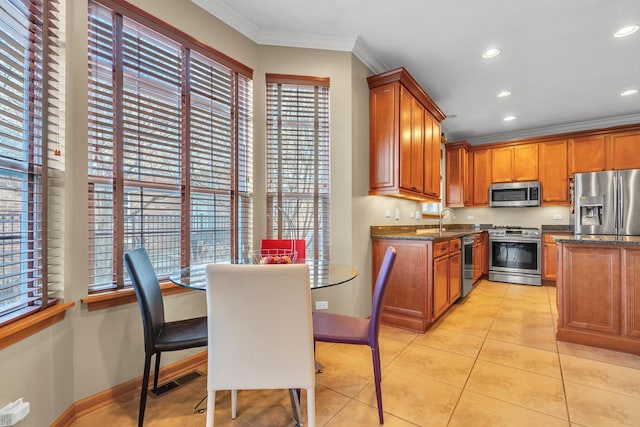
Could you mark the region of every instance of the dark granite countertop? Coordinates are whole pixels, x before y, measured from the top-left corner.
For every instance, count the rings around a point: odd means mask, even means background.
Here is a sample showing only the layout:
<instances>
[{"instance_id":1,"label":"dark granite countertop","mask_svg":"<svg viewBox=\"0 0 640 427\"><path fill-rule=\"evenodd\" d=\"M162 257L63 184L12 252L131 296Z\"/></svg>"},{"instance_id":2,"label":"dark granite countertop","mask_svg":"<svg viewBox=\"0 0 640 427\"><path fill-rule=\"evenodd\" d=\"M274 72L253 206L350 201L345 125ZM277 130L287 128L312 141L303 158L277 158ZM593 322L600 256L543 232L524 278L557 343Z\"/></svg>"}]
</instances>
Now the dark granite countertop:
<instances>
[{"instance_id":1,"label":"dark granite countertop","mask_svg":"<svg viewBox=\"0 0 640 427\"><path fill-rule=\"evenodd\" d=\"M571 225L547 225L543 224L541 227L541 231L544 233L555 232L565 232L572 233L573 231L573 226Z\"/></svg>"},{"instance_id":2,"label":"dark granite countertop","mask_svg":"<svg viewBox=\"0 0 640 427\"><path fill-rule=\"evenodd\" d=\"M603 235L560 235L552 236L557 243L573 243L596 244L605 244L628 245L640 245L640 236L625 236Z\"/></svg>"},{"instance_id":3,"label":"dark granite countertop","mask_svg":"<svg viewBox=\"0 0 640 427\"><path fill-rule=\"evenodd\" d=\"M408 240L429 240L436 241L453 239L478 233L486 230L491 225L481 225L479 230L470 224L443 224L443 231L438 231L438 227L412 226L371 226L371 238L382 238Z\"/></svg>"}]
</instances>

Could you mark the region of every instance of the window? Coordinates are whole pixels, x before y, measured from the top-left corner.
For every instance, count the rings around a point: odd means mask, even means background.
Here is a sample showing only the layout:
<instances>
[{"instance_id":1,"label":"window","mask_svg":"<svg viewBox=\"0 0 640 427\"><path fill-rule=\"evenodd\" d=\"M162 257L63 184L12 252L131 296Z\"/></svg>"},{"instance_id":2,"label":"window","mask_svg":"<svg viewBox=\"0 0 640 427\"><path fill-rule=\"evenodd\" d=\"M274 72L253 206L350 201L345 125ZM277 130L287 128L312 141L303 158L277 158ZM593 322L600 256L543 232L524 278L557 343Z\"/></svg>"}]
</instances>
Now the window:
<instances>
[{"instance_id":1,"label":"window","mask_svg":"<svg viewBox=\"0 0 640 427\"><path fill-rule=\"evenodd\" d=\"M89 285L91 292L124 287L126 279L122 260L123 253L138 246L146 248L159 276L165 276L185 265L217 261L226 261L249 254L252 242L251 70L158 21L154 18L126 8L124 2L108 2L116 11L91 0L89 6L89 247Z\"/></svg>"},{"instance_id":2,"label":"window","mask_svg":"<svg viewBox=\"0 0 640 427\"><path fill-rule=\"evenodd\" d=\"M49 266L47 212L49 189L57 178L52 171L63 164L58 140L60 119L59 64L60 44L57 36L61 35L59 17L60 6L55 0L5 0L0 7L0 305L0 325L18 319L54 303L52 283ZM53 262L51 271L59 270Z\"/></svg>"},{"instance_id":3,"label":"window","mask_svg":"<svg viewBox=\"0 0 640 427\"><path fill-rule=\"evenodd\" d=\"M329 165L329 78L322 78L267 74L267 234L270 239L305 239L307 258L330 259L329 214L330 210Z\"/></svg>"}]
</instances>

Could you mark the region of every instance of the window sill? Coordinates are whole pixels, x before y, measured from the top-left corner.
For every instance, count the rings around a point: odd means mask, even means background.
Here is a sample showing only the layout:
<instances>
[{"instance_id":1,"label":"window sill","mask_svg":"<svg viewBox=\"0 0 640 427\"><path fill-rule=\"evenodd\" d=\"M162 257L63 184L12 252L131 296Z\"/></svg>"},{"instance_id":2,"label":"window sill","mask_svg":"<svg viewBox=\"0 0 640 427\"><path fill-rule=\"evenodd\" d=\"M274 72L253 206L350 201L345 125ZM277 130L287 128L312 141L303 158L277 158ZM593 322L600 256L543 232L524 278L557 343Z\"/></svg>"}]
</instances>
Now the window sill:
<instances>
[{"instance_id":1,"label":"window sill","mask_svg":"<svg viewBox=\"0 0 640 427\"><path fill-rule=\"evenodd\" d=\"M36 333L64 319L67 310L74 306L75 302L70 302L64 303L60 302L50 307L8 324L0 329L0 349L7 347Z\"/></svg>"},{"instance_id":2,"label":"window sill","mask_svg":"<svg viewBox=\"0 0 640 427\"><path fill-rule=\"evenodd\" d=\"M88 311L94 311L131 303L138 301L134 290L131 286L130 288L90 295L81 299L81 303L87 305ZM170 283L162 283L160 286L163 296L165 296L187 292L192 290Z\"/></svg>"}]
</instances>

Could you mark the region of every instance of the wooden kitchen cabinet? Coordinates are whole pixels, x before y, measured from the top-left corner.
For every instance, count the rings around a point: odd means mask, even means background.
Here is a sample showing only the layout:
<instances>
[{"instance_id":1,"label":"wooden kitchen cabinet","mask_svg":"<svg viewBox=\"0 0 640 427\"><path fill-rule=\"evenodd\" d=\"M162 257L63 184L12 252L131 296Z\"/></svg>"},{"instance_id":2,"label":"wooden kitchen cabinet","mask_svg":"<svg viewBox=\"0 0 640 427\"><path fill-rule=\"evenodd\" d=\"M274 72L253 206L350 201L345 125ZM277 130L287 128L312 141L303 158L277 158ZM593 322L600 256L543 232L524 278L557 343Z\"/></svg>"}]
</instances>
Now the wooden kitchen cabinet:
<instances>
[{"instance_id":1,"label":"wooden kitchen cabinet","mask_svg":"<svg viewBox=\"0 0 640 427\"><path fill-rule=\"evenodd\" d=\"M395 262L390 275L387 290L384 301L384 308L381 321L385 324L419 332L425 332L432 323L432 308L433 304L431 284L433 280L432 261L432 241L418 240L384 239L372 239L372 286L375 286L375 280L386 250L389 245L394 246L397 252Z\"/></svg>"},{"instance_id":2,"label":"wooden kitchen cabinet","mask_svg":"<svg viewBox=\"0 0 640 427\"><path fill-rule=\"evenodd\" d=\"M601 241L594 243L587 241L558 241L559 258L557 288L558 306L558 325L557 336L559 340L605 348L640 355L640 249L637 245L613 240L611 244Z\"/></svg>"},{"instance_id":3,"label":"wooden kitchen cabinet","mask_svg":"<svg viewBox=\"0 0 640 427\"><path fill-rule=\"evenodd\" d=\"M568 153L570 166L569 171L570 176L576 173L587 172L594 172L606 170L605 147L606 143L604 134L586 137L570 139Z\"/></svg>"},{"instance_id":4,"label":"wooden kitchen cabinet","mask_svg":"<svg viewBox=\"0 0 640 427\"><path fill-rule=\"evenodd\" d=\"M424 109L416 99L404 88L400 86L400 187L408 191L421 194L424 193L424 169L425 165L424 158Z\"/></svg>"},{"instance_id":5,"label":"wooden kitchen cabinet","mask_svg":"<svg viewBox=\"0 0 640 427\"><path fill-rule=\"evenodd\" d=\"M443 314L461 295L461 265L460 238L447 241L434 243L433 276L433 320L435 320Z\"/></svg>"},{"instance_id":6,"label":"wooden kitchen cabinet","mask_svg":"<svg viewBox=\"0 0 640 427\"><path fill-rule=\"evenodd\" d=\"M556 281L557 277L558 251L556 242L552 236L566 236L571 234L569 233L557 233L552 232L548 233L543 233L542 244L542 279L545 280Z\"/></svg>"},{"instance_id":7,"label":"wooden kitchen cabinet","mask_svg":"<svg viewBox=\"0 0 640 427\"><path fill-rule=\"evenodd\" d=\"M491 150L491 183L497 183L531 181L538 180L538 144L525 144L513 146L501 147Z\"/></svg>"},{"instance_id":8,"label":"wooden kitchen cabinet","mask_svg":"<svg viewBox=\"0 0 640 427\"><path fill-rule=\"evenodd\" d=\"M472 202L473 206L489 206L489 187L491 183L491 150L486 149L472 151L472 164L471 168L473 176L473 183Z\"/></svg>"},{"instance_id":9,"label":"wooden kitchen cabinet","mask_svg":"<svg viewBox=\"0 0 640 427\"><path fill-rule=\"evenodd\" d=\"M630 169L635 169L640 168L640 132L624 132L611 135L610 140L611 162L611 166L609 169L615 170Z\"/></svg>"},{"instance_id":10,"label":"wooden kitchen cabinet","mask_svg":"<svg viewBox=\"0 0 640 427\"><path fill-rule=\"evenodd\" d=\"M562 250L562 262L561 266L563 278L562 299L562 309L563 315L562 326L574 329L616 335L620 335L621 297L621 258L620 249L612 247L601 247L595 248L588 245L559 245Z\"/></svg>"},{"instance_id":11,"label":"wooden kitchen cabinet","mask_svg":"<svg viewBox=\"0 0 640 427\"><path fill-rule=\"evenodd\" d=\"M441 128L440 123L436 120L425 110L424 147L425 147L424 166L424 193L431 196L436 199L440 199L441 183L441 171L440 167L441 153Z\"/></svg>"},{"instance_id":12,"label":"wooden kitchen cabinet","mask_svg":"<svg viewBox=\"0 0 640 427\"><path fill-rule=\"evenodd\" d=\"M415 240L380 238L372 238L372 286L375 286L375 280L387 247L394 246L397 252L395 263L390 275L387 292L385 296L381 323L419 332L425 332L437 317L446 311L460 295L461 265L460 239L435 242L431 240Z\"/></svg>"},{"instance_id":13,"label":"wooden kitchen cabinet","mask_svg":"<svg viewBox=\"0 0 640 427\"><path fill-rule=\"evenodd\" d=\"M539 177L541 184L542 205L565 205L569 203L568 178L567 140L560 140L539 143Z\"/></svg>"},{"instance_id":14,"label":"wooden kitchen cabinet","mask_svg":"<svg viewBox=\"0 0 640 427\"><path fill-rule=\"evenodd\" d=\"M625 251L626 275L626 287L627 301L626 312L627 314L625 335L634 338L640 338L640 249L628 249Z\"/></svg>"},{"instance_id":15,"label":"wooden kitchen cabinet","mask_svg":"<svg viewBox=\"0 0 640 427\"><path fill-rule=\"evenodd\" d=\"M450 274L449 265L449 241L445 242L442 242L435 245L436 253L438 247L446 248L443 254L434 258L433 263L433 319L438 318L449 306L449 278Z\"/></svg>"},{"instance_id":16,"label":"wooden kitchen cabinet","mask_svg":"<svg viewBox=\"0 0 640 427\"><path fill-rule=\"evenodd\" d=\"M471 175L469 172L469 162L468 143L463 142L445 145L446 177L445 185L446 191L446 207L462 207L470 205L470 196L472 191L471 182L472 184Z\"/></svg>"},{"instance_id":17,"label":"wooden kitchen cabinet","mask_svg":"<svg viewBox=\"0 0 640 427\"><path fill-rule=\"evenodd\" d=\"M443 113L415 81L404 68L368 77L370 93L370 195L386 195L422 201L440 201L440 123L446 117Z\"/></svg>"}]
</instances>

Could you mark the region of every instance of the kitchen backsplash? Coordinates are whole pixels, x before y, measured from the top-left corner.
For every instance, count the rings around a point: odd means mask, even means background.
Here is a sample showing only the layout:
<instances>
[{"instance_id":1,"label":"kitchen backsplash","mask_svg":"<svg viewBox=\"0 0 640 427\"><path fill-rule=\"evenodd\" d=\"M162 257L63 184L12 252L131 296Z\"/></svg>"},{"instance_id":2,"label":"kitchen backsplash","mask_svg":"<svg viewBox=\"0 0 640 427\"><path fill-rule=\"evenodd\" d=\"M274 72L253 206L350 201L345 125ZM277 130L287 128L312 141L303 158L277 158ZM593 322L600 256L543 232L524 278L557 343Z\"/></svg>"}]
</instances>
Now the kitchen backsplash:
<instances>
[{"instance_id":1,"label":"kitchen backsplash","mask_svg":"<svg viewBox=\"0 0 640 427\"><path fill-rule=\"evenodd\" d=\"M513 225L529 227L541 227L542 224L561 225L566 225L570 224L570 214L569 207L565 206L559 206L557 207L514 208L463 208L455 209L455 222L463 224L472 223L490 223L496 225Z\"/></svg>"}]
</instances>

